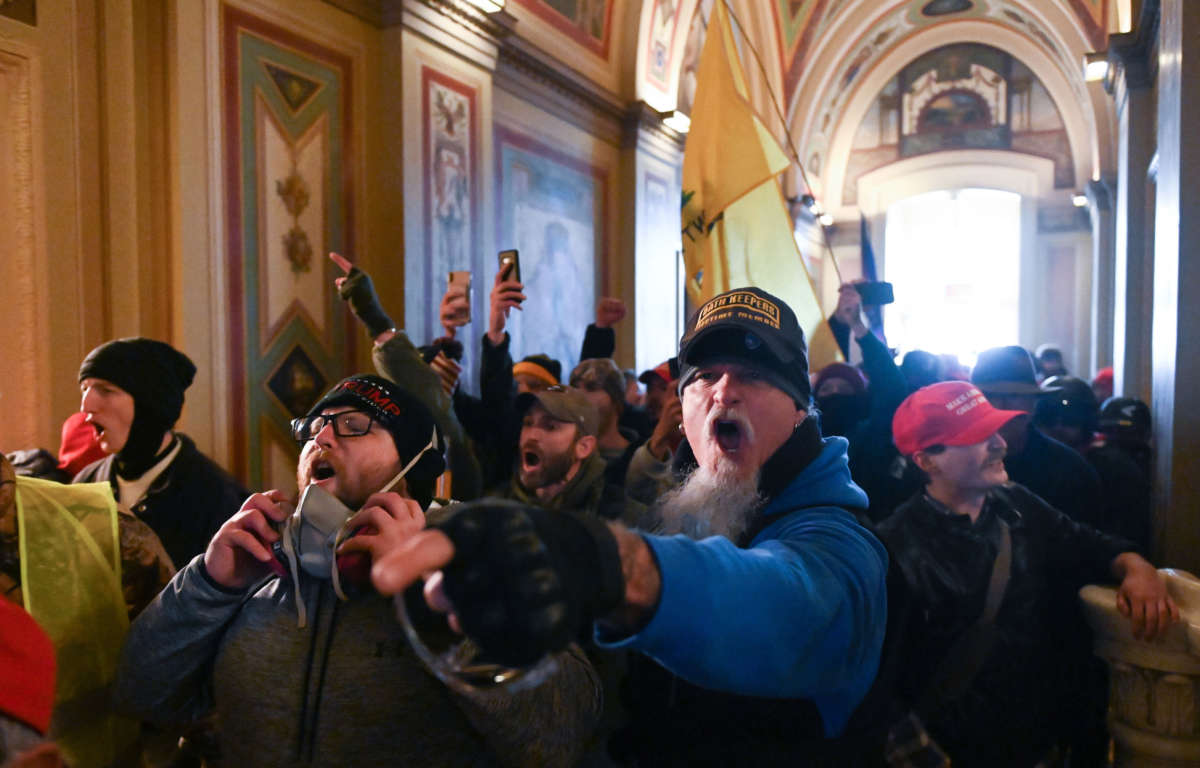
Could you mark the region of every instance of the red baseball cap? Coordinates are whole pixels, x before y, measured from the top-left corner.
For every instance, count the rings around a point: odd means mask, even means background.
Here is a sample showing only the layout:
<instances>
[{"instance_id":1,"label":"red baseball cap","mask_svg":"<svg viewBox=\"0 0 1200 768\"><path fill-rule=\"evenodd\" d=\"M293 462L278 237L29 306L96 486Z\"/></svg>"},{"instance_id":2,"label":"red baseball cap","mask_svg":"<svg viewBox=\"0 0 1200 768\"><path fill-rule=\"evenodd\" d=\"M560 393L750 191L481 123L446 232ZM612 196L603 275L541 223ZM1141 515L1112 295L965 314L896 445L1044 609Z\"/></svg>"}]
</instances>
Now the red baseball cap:
<instances>
[{"instance_id":1,"label":"red baseball cap","mask_svg":"<svg viewBox=\"0 0 1200 768\"><path fill-rule=\"evenodd\" d=\"M662 383L669 385L672 380L670 369L669 361L665 361L654 368L643 371L638 378L639 382L649 385L655 378L661 379Z\"/></svg>"},{"instance_id":2,"label":"red baseball cap","mask_svg":"<svg viewBox=\"0 0 1200 768\"><path fill-rule=\"evenodd\" d=\"M983 442L1013 419L1028 415L1021 411L995 409L977 387L969 382L945 381L924 387L913 393L900 404L893 418L893 439L900 452L906 456L934 445L964 446Z\"/></svg>"},{"instance_id":3,"label":"red baseball cap","mask_svg":"<svg viewBox=\"0 0 1200 768\"><path fill-rule=\"evenodd\" d=\"M27 724L42 734L46 734L50 723L55 691L55 652L50 639L35 621L21 607L0 598L0 680L5 681L0 687L0 712Z\"/></svg>"}]
</instances>

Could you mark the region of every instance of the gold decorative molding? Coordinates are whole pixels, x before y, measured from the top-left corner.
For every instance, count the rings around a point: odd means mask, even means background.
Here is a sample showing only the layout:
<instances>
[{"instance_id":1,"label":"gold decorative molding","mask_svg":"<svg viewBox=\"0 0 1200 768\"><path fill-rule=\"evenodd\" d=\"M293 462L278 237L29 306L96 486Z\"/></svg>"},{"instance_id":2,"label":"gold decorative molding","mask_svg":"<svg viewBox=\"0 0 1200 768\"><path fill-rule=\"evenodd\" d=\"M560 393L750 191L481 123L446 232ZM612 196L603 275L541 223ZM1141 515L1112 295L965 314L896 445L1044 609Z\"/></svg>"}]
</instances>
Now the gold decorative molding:
<instances>
[{"instance_id":1,"label":"gold decorative molding","mask_svg":"<svg viewBox=\"0 0 1200 768\"><path fill-rule=\"evenodd\" d=\"M306 183L294 167L287 179L276 180L276 192L283 201L286 209L293 218L293 226L282 238L284 252L294 274L298 274L311 271L313 250L307 234L299 224L299 217L309 204L310 194Z\"/></svg>"}]
</instances>

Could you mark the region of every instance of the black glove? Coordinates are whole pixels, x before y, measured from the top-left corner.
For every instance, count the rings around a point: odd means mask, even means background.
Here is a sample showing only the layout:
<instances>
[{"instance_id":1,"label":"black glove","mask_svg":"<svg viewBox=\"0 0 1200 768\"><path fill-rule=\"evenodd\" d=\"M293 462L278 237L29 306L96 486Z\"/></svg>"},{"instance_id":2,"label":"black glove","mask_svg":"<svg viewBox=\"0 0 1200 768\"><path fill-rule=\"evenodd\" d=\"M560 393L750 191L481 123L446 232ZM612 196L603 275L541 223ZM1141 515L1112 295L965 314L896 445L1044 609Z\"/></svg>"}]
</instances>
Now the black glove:
<instances>
[{"instance_id":1,"label":"black glove","mask_svg":"<svg viewBox=\"0 0 1200 768\"><path fill-rule=\"evenodd\" d=\"M339 296L349 304L353 312L365 325L372 338L393 328L394 324L381 305L369 275L357 267L353 267L338 288Z\"/></svg>"},{"instance_id":2,"label":"black glove","mask_svg":"<svg viewBox=\"0 0 1200 768\"><path fill-rule=\"evenodd\" d=\"M455 543L455 558L443 569L444 587L466 635L474 641L488 660L513 667L528 666L546 654L558 651L585 632L590 633L591 622L619 607L624 597L624 582L616 540L605 523L566 512L554 512L506 501L491 499L461 505L452 517L437 526Z\"/></svg>"}]
</instances>

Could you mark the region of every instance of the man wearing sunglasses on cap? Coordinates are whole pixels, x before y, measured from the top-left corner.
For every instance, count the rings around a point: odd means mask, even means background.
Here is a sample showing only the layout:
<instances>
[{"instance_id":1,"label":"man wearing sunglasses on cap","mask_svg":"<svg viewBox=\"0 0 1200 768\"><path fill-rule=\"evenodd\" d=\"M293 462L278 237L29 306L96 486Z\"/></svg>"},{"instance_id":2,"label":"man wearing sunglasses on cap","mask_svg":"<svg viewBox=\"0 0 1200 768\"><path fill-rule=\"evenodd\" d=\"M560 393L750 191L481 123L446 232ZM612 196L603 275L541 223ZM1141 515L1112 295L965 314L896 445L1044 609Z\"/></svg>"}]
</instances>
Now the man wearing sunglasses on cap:
<instances>
[{"instance_id":1,"label":"man wearing sunglasses on cap","mask_svg":"<svg viewBox=\"0 0 1200 768\"><path fill-rule=\"evenodd\" d=\"M366 577L372 558L423 528L436 480L443 470L443 440L428 410L411 394L382 377L358 374L335 385L305 417L293 421L293 435L302 446L297 470L298 502L279 489L253 495L217 533L205 553L186 566L133 625L120 664L116 696L122 707L155 724L187 723L216 712L224 762L247 766L427 764L444 765L508 764L521 765L567 764L573 760L588 734L599 702L592 670L577 648L560 653L557 674L539 688L482 699L451 689L430 674L411 649L396 618L392 601L376 593ZM448 646L454 638L444 624L431 630L436 641Z\"/></svg>"}]
</instances>

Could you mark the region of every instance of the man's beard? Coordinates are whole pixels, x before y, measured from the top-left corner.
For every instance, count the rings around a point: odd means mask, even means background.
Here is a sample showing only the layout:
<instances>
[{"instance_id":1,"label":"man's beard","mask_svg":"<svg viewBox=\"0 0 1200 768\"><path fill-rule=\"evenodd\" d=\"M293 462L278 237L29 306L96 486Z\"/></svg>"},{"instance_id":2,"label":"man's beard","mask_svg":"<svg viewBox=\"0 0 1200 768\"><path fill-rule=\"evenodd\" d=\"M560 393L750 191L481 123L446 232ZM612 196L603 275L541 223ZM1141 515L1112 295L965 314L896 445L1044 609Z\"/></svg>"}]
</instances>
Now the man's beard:
<instances>
[{"instance_id":1,"label":"man's beard","mask_svg":"<svg viewBox=\"0 0 1200 768\"><path fill-rule=\"evenodd\" d=\"M762 506L764 499L758 490L758 474L739 479L735 466L721 465L714 471L700 466L690 474L681 485L661 496L656 506L660 520L658 532L669 535L681 533L696 540L715 535L723 536L736 543L746 530L752 518Z\"/></svg>"},{"instance_id":2,"label":"man's beard","mask_svg":"<svg viewBox=\"0 0 1200 768\"><path fill-rule=\"evenodd\" d=\"M551 455L541 454L539 463L533 468L527 471L522 467L519 471L519 478L522 486L529 491L534 491L561 483L565 480L575 461L574 452L574 445L571 449L564 453L557 455Z\"/></svg>"}]
</instances>

